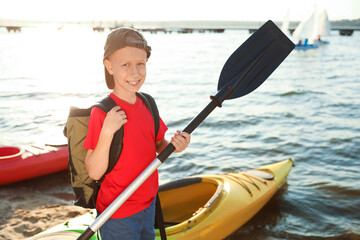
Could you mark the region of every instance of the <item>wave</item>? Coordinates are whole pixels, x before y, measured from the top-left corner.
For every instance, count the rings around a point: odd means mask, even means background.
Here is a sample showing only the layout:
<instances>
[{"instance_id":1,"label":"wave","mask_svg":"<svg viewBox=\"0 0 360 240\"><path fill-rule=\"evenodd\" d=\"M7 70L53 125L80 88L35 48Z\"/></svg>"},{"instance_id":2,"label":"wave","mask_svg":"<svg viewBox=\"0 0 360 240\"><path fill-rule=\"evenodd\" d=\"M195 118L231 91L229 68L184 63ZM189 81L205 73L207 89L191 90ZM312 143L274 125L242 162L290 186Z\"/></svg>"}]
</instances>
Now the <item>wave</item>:
<instances>
[{"instance_id":1,"label":"wave","mask_svg":"<svg viewBox=\"0 0 360 240\"><path fill-rule=\"evenodd\" d=\"M336 79L343 78L343 76L338 75L334 74L336 75L332 75L328 77L326 78L328 79Z\"/></svg>"},{"instance_id":2,"label":"wave","mask_svg":"<svg viewBox=\"0 0 360 240\"><path fill-rule=\"evenodd\" d=\"M0 77L0 81L5 81L9 80L11 81L22 80L20 81L27 80L37 80L37 78L25 77Z\"/></svg>"},{"instance_id":3,"label":"wave","mask_svg":"<svg viewBox=\"0 0 360 240\"><path fill-rule=\"evenodd\" d=\"M289 239L296 240L352 240L350 239L356 240L360 239L360 235L358 233L350 232L346 232L330 236L319 236L313 235L301 234L285 232L281 231L283 232L266 232L266 237L261 239L268 239L285 240ZM227 239L225 240L231 240L229 239L231 238Z\"/></svg>"},{"instance_id":4,"label":"wave","mask_svg":"<svg viewBox=\"0 0 360 240\"><path fill-rule=\"evenodd\" d=\"M288 92L285 93L279 95L282 97L290 96L299 95L304 95L307 93L303 92L292 91Z\"/></svg>"},{"instance_id":5,"label":"wave","mask_svg":"<svg viewBox=\"0 0 360 240\"><path fill-rule=\"evenodd\" d=\"M6 99L13 98L17 98L20 100L28 99L29 98L45 98L52 97L50 98L59 97L76 97L80 99L81 98L89 98L89 94L81 93L72 93L52 92L43 92L37 91L39 92L24 92L20 93L16 92L10 93L5 93L2 95L0 95L0 99L2 98Z\"/></svg>"},{"instance_id":6,"label":"wave","mask_svg":"<svg viewBox=\"0 0 360 240\"><path fill-rule=\"evenodd\" d=\"M331 138L329 141L330 144L335 144L335 145L343 143L348 143L353 141L355 139L353 138Z\"/></svg>"},{"instance_id":7,"label":"wave","mask_svg":"<svg viewBox=\"0 0 360 240\"><path fill-rule=\"evenodd\" d=\"M352 189L348 187L342 187L334 185L324 185L318 184L320 185L316 188L323 191L327 193L332 196L339 196L340 195L348 197L356 197L360 196L360 190L358 189Z\"/></svg>"},{"instance_id":8,"label":"wave","mask_svg":"<svg viewBox=\"0 0 360 240\"><path fill-rule=\"evenodd\" d=\"M262 121L261 118L255 118L255 117L250 119L244 120L245 119L229 120L221 120L217 121L212 119L208 119L202 122L201 125L202 128L210 128L221 129L219 128L228 129L234 129L241 126L253 126L258 124ZM191 118L184 118L175 121L171 121L167 123L168 127L172 127L181 126L188 123L193 119Z\"/></svg>"},{"instance_id":9,"label":"wave","mask_svg":"<svg viewBox=\"0 0 360 240\"><path fill-rule=\"evenodd\" d=\"M307 91L290 91L288 92L287 92L280 94L280 97L296 96L302 95L313 94L325 94L321 92Z\"/></svg>"}]
</instances>

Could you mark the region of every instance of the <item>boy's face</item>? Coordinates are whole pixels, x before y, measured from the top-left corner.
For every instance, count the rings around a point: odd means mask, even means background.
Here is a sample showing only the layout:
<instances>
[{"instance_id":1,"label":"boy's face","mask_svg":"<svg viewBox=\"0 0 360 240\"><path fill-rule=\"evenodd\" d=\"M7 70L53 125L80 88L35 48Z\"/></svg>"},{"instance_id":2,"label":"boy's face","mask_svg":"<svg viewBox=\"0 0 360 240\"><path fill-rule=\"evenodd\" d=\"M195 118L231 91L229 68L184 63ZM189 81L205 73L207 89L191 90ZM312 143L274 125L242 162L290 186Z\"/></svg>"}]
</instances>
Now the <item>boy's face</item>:
<instances>
[{"instance_id":1,"label":"boy's face","mask_svg":"<svg viewBox=\"0 0 360 240\"><path fill-rule=\"evenodd\" d=\"M114 78L115 84L114 91L120 94L124 94L135 93L140 89L145 80L146 74L146 70L147 54L145 50L139 48L127 46L123 48L119 49L114 52L106 59L105 59L104 63L108 71Z\"/></svg>"}]
</instances>

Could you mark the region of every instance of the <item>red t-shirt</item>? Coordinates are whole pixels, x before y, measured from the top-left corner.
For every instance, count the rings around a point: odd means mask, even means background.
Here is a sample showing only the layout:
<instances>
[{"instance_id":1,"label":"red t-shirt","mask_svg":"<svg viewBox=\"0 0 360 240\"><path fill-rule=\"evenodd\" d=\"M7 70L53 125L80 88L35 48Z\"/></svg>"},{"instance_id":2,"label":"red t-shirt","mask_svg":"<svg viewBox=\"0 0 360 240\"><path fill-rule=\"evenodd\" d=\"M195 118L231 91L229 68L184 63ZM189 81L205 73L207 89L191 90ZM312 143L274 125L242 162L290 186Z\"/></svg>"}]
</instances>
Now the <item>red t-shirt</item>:
<instances>
[{"instance_id":1,"label":"red t-shirt","mask_svg":"<svg viewBox=\"0 0 360 240\"><path fill-rule=\"evenodd\" d=\"M122 151L119 160L111 172L106 175L99 191L96 204L96 208L101 214L126 188L156 157L155 134L154 121L150 112L142 100L138 96L135 104L130 104L120 99L112 93L109 96L117 103L126 114L128 122L124 124L124 134ZM122 218L132 215L141 211L150 205L154 198L158 190L158 172L155 171L130 197L112 216L112 218ZM94 150L97 144L106 113L94 106L89 120L87 137L84 144L84 148ZM160 117L160 126L156 141L163 140L167 127Z\"/></svg>"}]
</instances>

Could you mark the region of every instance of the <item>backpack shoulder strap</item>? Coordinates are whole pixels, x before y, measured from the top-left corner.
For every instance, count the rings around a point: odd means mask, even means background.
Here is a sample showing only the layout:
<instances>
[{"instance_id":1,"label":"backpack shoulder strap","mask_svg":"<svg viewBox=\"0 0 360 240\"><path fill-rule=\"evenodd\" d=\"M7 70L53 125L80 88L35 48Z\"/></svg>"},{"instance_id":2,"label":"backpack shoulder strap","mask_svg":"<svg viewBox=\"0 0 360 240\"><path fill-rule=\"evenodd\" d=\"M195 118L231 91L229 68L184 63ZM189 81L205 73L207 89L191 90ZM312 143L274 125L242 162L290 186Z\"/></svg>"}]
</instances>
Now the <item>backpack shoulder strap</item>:
<instances>
[{"instance_id":1,"label":"backpack shoulder strap","mask_svg":"<svg viewBox=\"0 0 360 240\"><path fill-rule=\"evenodd\" d=\"M154 99L151 95L142 92L138 92L137 95L142 99L152 115L154 121L155 127L155 139L157 135L159 130L160 122L160 118L158 109L156 103Z\"/></svg>"},{"instance_id":2,"label":"backpack shoulder strap","mask_svg":"<svg viewBox=\"0 0 360 240\"><path fill-rule=\"evenodd\" d=\"M99 102L92 106L93 107L97 107L104 111L106 113L110 111L111 109L117 105L115 101L111 98L108 96L106 97Z\"/></svg>"},{"instance_id":3,"label":"backpack shoulder strap","mask_svg":"<svg viewBox=\"0 0 360 240\"><path fill-rule=\"evenodd\" d=\"M157 193L156 197L155 214L155 228L159 229L161 240L167 240L167 236L166 235L164 219L161 204L159 194Z\"/></svg>"},{"instance_id":4,"label":"backpack shoulder strap","mask_svg":"<svg viewBox=\"0 0 360 240\"><path fill-rule=\"evenodd\" d=\"M104 181L103 180L105 175L109 173L114 167L116 164L120 156L122 150L123 144L124 128L123 126L114 134L113 139L110 147L109 158L109 162L107 170L104 175L99 181L100 182ZM113 107L117 106L116 102L111 98L107 96L99 102L92 107L97 107L104 111L106 113L110 111Z\"/></svg>"}]
</instances>

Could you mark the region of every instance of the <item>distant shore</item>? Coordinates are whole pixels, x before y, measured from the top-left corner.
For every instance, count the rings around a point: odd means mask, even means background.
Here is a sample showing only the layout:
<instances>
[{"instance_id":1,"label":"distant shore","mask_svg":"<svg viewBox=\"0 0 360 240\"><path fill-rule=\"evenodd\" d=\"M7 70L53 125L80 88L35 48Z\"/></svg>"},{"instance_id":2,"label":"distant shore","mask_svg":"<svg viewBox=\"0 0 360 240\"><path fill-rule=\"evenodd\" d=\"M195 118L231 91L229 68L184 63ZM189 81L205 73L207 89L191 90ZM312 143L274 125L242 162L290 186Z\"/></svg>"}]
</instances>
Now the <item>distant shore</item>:
<instances>
[{"instance_id":1,"label":"distant shore","mask_svg":"<svg viewBox=\"0 0 360 240\"><path fill-rule=\"evenodd\" d=\"M34 26L46 24L56 24L60 25L73 24L86 25L94 27L95 26L101 26L106 28L123 25L123 26L148 27L191 27L195 28L202 27L223 28L227 29L237 27L239 28L244 27L258 27L262 25L265 21L224 21L226 20L218 21L209 20L195 21L190 20L186 21L128 21L124 20L120 21L116 20L100 21L38 21L32 21L12 19L0 19L0 26L12 25L17 26ZM360 19L348 20L345 19L343 20L330 21L331 26L343 26L360 27ZM299 23L299 21L290 21L290 27L296 27ZM283 21L274 21L277 25L281 25Z\"/></svg>"}]
</instances>

